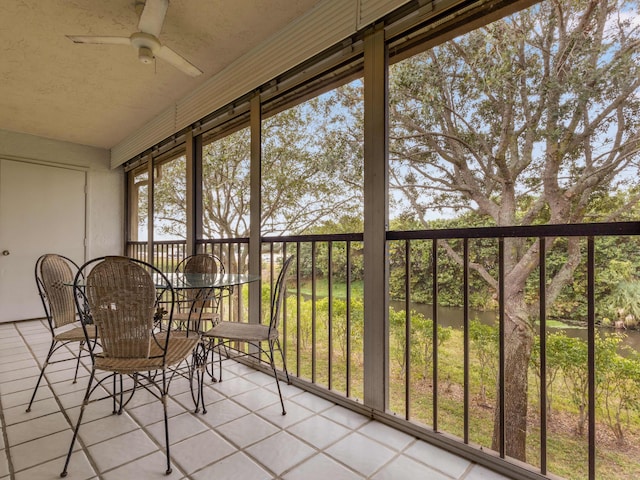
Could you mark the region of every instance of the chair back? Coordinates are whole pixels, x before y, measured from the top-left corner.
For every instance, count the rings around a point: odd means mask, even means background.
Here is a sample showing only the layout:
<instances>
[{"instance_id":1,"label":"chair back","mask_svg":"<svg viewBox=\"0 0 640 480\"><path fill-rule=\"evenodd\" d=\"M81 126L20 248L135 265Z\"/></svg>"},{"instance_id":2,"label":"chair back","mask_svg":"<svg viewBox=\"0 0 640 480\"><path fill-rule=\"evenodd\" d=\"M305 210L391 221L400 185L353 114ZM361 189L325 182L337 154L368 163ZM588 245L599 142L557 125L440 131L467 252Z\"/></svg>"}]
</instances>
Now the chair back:
<instances>
[{"instance_id":1,"label":"chair back","mask_svg":"<svg viewBox=\"0 0 640 480\"><path fill-rule=\"evenodd\" d=\"M195 254L184 259L178 266L176 270L177 271L185 273L197 273L224 274L224 265L218 257L210 254Z\"/></svg>"},{"instance_id":2,"label":"chair back","mask_svg":"<svg viewBox=\"0 0 640 480\"><path fill-rule=\"evenodd\" d=\"M173 309L173 291L167 278L161 272L151 265L138 260L126 257L111 256L98 258L86 263L81 270L90 269L82 286L77 280L74 285L78 297L84 296L89 315L96 326L102 349L102 356L114 358L149 358L153 341L165 352L169 335L166 331L159 341L155 336L154 319L158 309L159 301L169 292L170 302L169 323Z\"/></svg>"},{"instance_id":3,"label":"chair back","mask_svg":"<svg viewBox=\"0 0 640 480\"><path fill-rule=\"evenodd\" d=\"M270 310L271 314L269 328L270 334L273 330L277 330L279 326L281 307L285 297L283 291L286 293L286 278L287 272L294 257L290 256L285 261L278 276L271 299L271 308Z\"/></svg>"},{"instance_id":4,"label":"chair back","mask_svg":"<svg viewBox=\"0 0 640 480\"><path fill-rule=\"evenodd\" d=\"M79 268L77 264L68 258L57 254L45 254L38 258L35 269L36 283L50 327L52 330L77 322L76 309L72 285Z\"/></svg>"},{"instance_id":5,"label":"chair back","mask_svg":"<svg viewBox=\"0 0 640 480\"><path fill-rule=\"evenodd\" d=\"M225 271L223 263L217 256L210 254L196 254L188 257L179 263L176 269L176 273L193 274L210 274L214 275L218 274L222 275ZM184 289L180 293L179 309L190 310L193 312L200 312L207 307L212 307L217 308L219 302L219 298L214 298L212 289Z\"/></svg>"}]
</instances>

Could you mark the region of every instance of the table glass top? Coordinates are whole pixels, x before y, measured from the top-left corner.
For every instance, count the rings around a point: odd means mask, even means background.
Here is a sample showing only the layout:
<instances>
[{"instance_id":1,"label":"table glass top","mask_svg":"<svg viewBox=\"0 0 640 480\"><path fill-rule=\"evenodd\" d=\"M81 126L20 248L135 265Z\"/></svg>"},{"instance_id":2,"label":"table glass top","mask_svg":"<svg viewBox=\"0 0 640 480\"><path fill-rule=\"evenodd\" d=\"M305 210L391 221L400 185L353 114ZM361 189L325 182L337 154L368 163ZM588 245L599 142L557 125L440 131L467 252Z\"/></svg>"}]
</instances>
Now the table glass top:
<instances>
[{"instance_id":1,"label":"table glass top","mask_svg":"<svg viewBox=\"0 0 640 480\"><path fill-rule=\"evenodd\" d=\"M253 282L260 279L260 275L238 274L229 273L221 274L199 273L166 273L167 278L174 289L191 289L214 288L221 288L230 287Z\"/></svg>"}]
</instances>

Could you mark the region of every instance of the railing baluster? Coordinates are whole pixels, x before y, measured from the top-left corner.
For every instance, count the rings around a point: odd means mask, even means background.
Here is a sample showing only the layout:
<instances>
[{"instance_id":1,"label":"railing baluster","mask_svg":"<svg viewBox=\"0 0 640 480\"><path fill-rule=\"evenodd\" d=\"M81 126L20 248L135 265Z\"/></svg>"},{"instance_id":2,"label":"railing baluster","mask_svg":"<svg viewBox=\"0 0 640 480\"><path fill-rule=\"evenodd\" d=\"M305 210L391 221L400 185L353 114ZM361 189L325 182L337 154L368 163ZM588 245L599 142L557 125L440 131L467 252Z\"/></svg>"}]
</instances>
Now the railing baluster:
<instances>
[{"instance_id":1,"label":"railing baluster","mask_svg":"<svg viewBox=\"0 0 640 480\"><path fill-rule=\"evenodd\" d=\"M269 285L270 299L273 294L274 286L275 282L274 277L275 266L274 265L274 247L275 243L270 243L269 248L270 268L269 267L270 274L270 283ZM269 312L270 316L272 312ZM261 316L261 321L263 321Z\"/></svg>"},{"instance_id":2,"label":"railing baluster","mask_svg":"<svg viewBox=\"0 0 640 480\"><path fill-rule=\"evenodd\" d=\"M352 359L351 354L351 334L352 336L351 327L351 241L347 239L346 246L346 303L347 301L346 310L346 379L346 396L351 397L351 363Z\"/></svg>"},{"instance_id":3,"label":"railing baluster","mask_svg":"<svg viewBox=\"0 0 640 480\"><path fill-rule=\"evenodd\" d=\"M316 294L316 243L314 240L311 244L311 258L312 266L311 270L312 282L312 354L312 382L316 384L316 365L317 347L316 343L317 339L316 308L317 299Z\"/></svg>"},{"instance_id":4,"label":"railing baluster","mask_svg":"<svg viewBox=\"0 0 640 480\"><path fill-rule=\"evenodd\" d=\"M433 427L434 431L438 431L438 330L438 272L438 239L432 239L432 257L433 267L432 290L432 353L433 357L432 366L433 388L432 392L433 408Z\"/></svg>"},{"instance_id":5,"label":"railing baluster","mask_svg":"<svg viewBox=\"0 0 640 480\"><path fill-rule=\"evenodd\" d=\"M300 288L301 282L301 271L300 266L301 250L301 243L299 240L296 244L296 286L297 284L296 293L296 339L297 343L296 354L296 375L300 378L301 372L300 362L301 358L301 342L302 338L301 325L301 292Z\"/></svg>"},{"instance_id":6,"label":"railing baluster","mask_svg":"<svg viewBox=\"0 0 640 480\"><path fill-rule=\"evenodd\" d=\"M541 473L546 475L547 471L547 368L547 363L546 348L547 340L546 317L546 238L541 236L538 240L539 244L539 289L540 303L539 307L540 323L539 327L540 349L539 355L540 361L540 370L539 374L541 379L540 388L540 403L541 407L540 418L540 429L541 433L540 444L540 457Z\"/></svg>"},{"instance_id":7,"label":"railing baluster","mask_svg":"<svg viewBox=\"0 0 640 480\"><path fill-rule=\"evenodd\" d=\"M287 283L285 280L284 287L284 291L282 292L283 298L281 322L280 323L282 330L282 350L285 361L287 357L288 345L287 341L288 335L287 308ZM287 249L287 243L283 241L282 248L282 257L283 265L288 256Z\"/></svg>"},{"instance_id":8,"label":"railing baluster","mask_svg":"<svg viewBox=\"0 0 640 480\"><path fill-rule=\"evenodd\" d=\"M232 244L227 242L227 256L226 260L222 254L224 245L220 244L218 246L220 255L216 255L223 263L225 273L233 271L232 267L233 263L237 264L240 262L232 262L233 254ZM238 309L237 317L240 319L242 308L242 295L239 291L236 296L237 300L236 308ZM233 296L230 291L226 299L227 305L226 309L229 313L229 317L231 317L232 307L232 298ZM214 245L211 245L211 251L215 256L215 252ZM238 265L238 271L240 271L240 265ZM237 290L241 290L240 286ZM219 315L223 315L221 311ZM225 303L223 301L219 303Z\"/></svg>"},{"instance_id":9,"label":"railing baluster","mask_svg":"<svg viewBox=\"0 0 640 480\"><path fill-rule=\"evenodd\" d=\"M504 276L505 270L505 261L504 257L505 253L504 242L504 238L498 238L499 251L498 255L499 263L499 271L498 275L499 279L498 295L499 299L499 372L498 376L499 388L499 454L501 458L505 458L505 301L504 303L505 295L504 289L505 285L505 280Z\"/></svg>"},{"instance_id":10,"label":"railing baluster","mask_svg":"<svg viewBox=\"0 0 640 480\"><path fill-rule=\"evenodd\" d=\"M327 385L330 391L332 389L333 345L333 324L332 319L333 311L332 307L333 303L332 280L333 273L332 270L332 255L333 245L332 241L327 241L327 284L328 306L328 317L327 321L328 329L327 336L328 334L328 376Z\"/></svg>"},{"instance_id":11,"label":"railing baluster","mask_svg":"<svg viewBox=\"0 0 640 480\"><path fill-rule=\"evenodd\" d=\"M588 302L587 321L588 335L587 339L588 345L588 471L589 479L592 480L596 478L596 382L595 321L595 254L594 237L590 235L587 239L587 296Z\"/></svg>"},{"instance_id":12,"label":"railing baluster","mask_svg":"<svg viewBox=\"0 0 640 480\"><path fill-rule=\"evenodd\" d=\"M465 444L469 444L469 391L470 387L469 380L470 374L469 333L469 242L466 237L463 241L463 332L463 360L464 364L463 368L464 372L463 386L464 404L463 420L464 424L463 440Z\"/></svg>"},{"instance_id":13,"label":"railing baluster","mask_svg":"<svg viewBox=\"0 0 640 480\"><path fill-rule=\"evenodd\" d=\"M411 363L410 359L411 345L411 287L411 243L406 239L404 243L405 251L405 349L404 353L405 375L405 418L410 421L411 418Z\"/></svg>"}]
</instances>

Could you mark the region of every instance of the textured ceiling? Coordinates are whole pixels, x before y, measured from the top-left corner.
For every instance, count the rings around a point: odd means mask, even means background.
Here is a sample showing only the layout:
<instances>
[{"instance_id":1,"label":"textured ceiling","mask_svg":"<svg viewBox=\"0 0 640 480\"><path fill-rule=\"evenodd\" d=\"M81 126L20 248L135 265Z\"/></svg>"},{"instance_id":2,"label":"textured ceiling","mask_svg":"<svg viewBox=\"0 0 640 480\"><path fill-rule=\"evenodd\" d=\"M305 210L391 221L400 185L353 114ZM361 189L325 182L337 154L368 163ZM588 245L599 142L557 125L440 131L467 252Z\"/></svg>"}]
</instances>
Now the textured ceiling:
<instances>
[{"instance_id":1,"label":"textured ceiling","mask_svg":"<svg viewBox=\"0 0 640 480\"><path fill-rule=\"evenodd\" d=\"M134 0L2 0L0 12L0 129L31 134L49 138L109 149L117 144L170 105L317 4L320 0L171 0L159 39L205 73L193 79L161 60L149 65L139 63L135 49L124 45L75 45L66 35L128 36L137 30L138 18L134 8Z\"/></svg>"}]
</instances>

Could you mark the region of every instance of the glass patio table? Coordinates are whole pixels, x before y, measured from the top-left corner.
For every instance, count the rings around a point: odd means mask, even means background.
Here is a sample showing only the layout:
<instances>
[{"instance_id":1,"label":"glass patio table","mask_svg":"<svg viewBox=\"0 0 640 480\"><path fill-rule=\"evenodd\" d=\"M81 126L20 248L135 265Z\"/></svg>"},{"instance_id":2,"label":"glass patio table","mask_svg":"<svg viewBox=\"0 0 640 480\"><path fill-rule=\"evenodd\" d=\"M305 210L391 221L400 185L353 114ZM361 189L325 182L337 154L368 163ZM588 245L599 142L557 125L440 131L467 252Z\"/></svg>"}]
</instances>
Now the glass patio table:
<instances>
[{"instance_id":1,"label":"glass patio table","mask_svg":"<svg viewBox=\"0 0 640 480\"><path fill-rule=\"evenodd\" d=\"M233 288L260 280L260 275L232 273L217 274L172 272L164 274L171 285L174 291L198 290L197 294L191 296L192 302L202 302L215 297L221 289L228 290L232 294ZM203 386L206 367L207 349L203 342L200 342L193 353L193 361L189 368L189 376L192 394L195 406L195 412L198 412L201 404L203 413L207 413L203 397ZM194 334L198 335L201 333L200 312L195 312L191 309L187 323L185 335ZM153 278L157 288L167 288L166 282L159 275ZM165 313L164 309L160 306L156 316L156 321L160 323ZM193 379L195 373L197 380L197 392L194 392ZM77 282L77 286L84 287L83 282ZM197 319L190 320L192 315L198 315ZM83 319L88 323L92 323L90 319ZM68 286L74 286L72 281ZM188 324L193 323L193 328Z\"/></svg>"},{"instance_id":2,"label":"glass patio table","mask_svg":"<svg viewBox=\"0 0 640 480\"><path fill-rule=\"evenodd\" d=\"M180 272L178 273L166 273L165 275L175 290L188 289L211 289L230 288L260 280L260 275L255 275L232 273L217 274L205 273L186 273Z\"/></svg>"}]
</instances>

